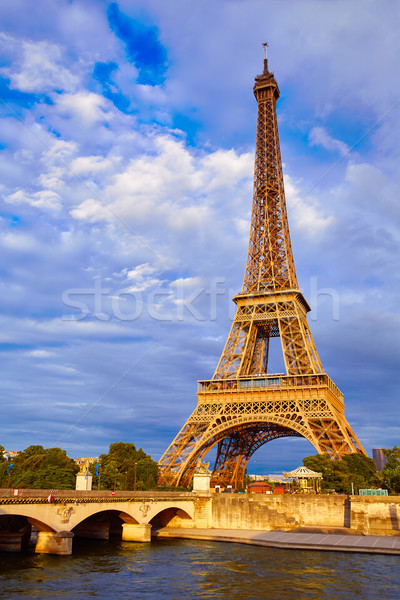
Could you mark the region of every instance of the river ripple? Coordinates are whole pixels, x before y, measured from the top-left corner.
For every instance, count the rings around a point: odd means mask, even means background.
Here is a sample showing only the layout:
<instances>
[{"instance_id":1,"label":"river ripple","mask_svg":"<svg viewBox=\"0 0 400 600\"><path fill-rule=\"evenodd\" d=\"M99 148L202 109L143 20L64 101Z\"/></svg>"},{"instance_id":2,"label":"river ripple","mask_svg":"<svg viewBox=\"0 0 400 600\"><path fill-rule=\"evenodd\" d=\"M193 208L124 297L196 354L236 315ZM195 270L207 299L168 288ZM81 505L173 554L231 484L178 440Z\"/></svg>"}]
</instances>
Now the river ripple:
<instances>
[{"instance_id":1,"label":"river ripple","mask_svg":"<svg viewBox=\"0 0 400 600\"><path fill-rule=\"evenodd\" d=\"M379 600L398 600L400 596L400 556L273 549L239 544L186 540L158 540L148 544L75 540L73 555L65 557L27 553L0 554L0 597L10 600L26 598L60 600L91 599L190 600L194 599L281 600L314 599L319 600Z\"/></svg>"}]
</instances>

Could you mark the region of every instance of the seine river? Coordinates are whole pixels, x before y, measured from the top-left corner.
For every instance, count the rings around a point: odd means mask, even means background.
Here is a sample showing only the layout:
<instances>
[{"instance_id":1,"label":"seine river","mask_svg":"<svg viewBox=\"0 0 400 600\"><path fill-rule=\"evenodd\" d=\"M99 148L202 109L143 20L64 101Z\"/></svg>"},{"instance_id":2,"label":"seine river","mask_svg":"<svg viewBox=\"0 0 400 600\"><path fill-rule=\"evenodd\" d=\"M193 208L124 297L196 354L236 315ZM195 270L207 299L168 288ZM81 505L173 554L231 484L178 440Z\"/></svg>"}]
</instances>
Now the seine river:
<instances>
[{"instance_id":1,"label":"seine river","mask_svg":"<svg viewBox=\"0 0 400 600\"><path fill-rule=\"evenodd\" d=\"M102 599L186 600L199 599L242 599L295 600L303 598L321 600L361 599L398 600L400 596L400 556L288 550L282 550L237 544L184 540L160 540L147 544L89 541L74 542L74 555L65 557L31 554L0 554L0 597L10 600L27 598L61 600L97 598Z\"/></svg>"}]
</instances>

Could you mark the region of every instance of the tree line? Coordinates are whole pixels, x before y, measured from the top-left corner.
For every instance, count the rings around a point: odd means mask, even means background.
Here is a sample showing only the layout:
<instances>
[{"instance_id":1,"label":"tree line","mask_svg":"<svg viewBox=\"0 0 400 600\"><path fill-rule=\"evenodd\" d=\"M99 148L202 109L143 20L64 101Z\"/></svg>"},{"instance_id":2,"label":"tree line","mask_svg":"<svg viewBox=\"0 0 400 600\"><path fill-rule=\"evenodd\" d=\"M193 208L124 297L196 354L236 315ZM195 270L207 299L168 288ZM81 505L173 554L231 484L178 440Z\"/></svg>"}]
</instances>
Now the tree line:
<instances>
[{"instance_id":1,"label":"tree line","mask_svg":"<svg viewBox=\"0 0 400 600\"><path fill-rule=\"evenodd\" d=\"M361 454L349 454L338 460L332 460L326 455L317 455L304 458L303 462L306 467L323 474L322 492L333 489L338 493L351 494L353 490L357 494L359 489L380 488L387 489L389 494L400 493L400 447L383 450L386 459L386 463L382 472L378 472L374 460ZM58 448L45 448L40 445L32 445L19 453L10 461L0 461L0 488L50 489L75 489L76 475L80 469L73 459L68 456L65 450ZM93 490L154 490L157 486L158 464L140 448L136 449L133 443L118 442L110 444L108 452L100 455L98 461L89 465L89 470L93 477L92 484ZM0 445L0 458L5 449Z\"/></svg>"},{"instance_id":2,"label":"tree line","mask_svg":"<svg viewBox=\"0 0 400 600\"><path fill-rule=\"evenodd\" d=\"M320 454L304 458L302 463L309 469L322 473L321 491L333 490L337 493L351 494L353 490L357 495L360 489L380 488L388 490L389 495L400 493L400 447L394 446L393 449L383 449L386 460L383 470L378 473L374 460L362 454L349 454L338 460L331 460L329 456Z\"/></svg>"},{"instance_id":3,"label":"tree line","mask_svg":"<svg viewBox=\"0 0 400 600\"><path fill-rule=\"evenodd\" d=\"M31 445L23 451L18 453L11 461L3 460L0 464L0 488L40 489L75 489L76 483L76 474L80 471L80 467L67 454L65 450L58 448L50 448L46 449L40 445ZM101 454L99 460L89 465L89 471L93 476L92 489L111 490L150 490L156 488L158 465L154 460L140 448L137 450L134 444L120 442L110 444L108 453ZM4 448L0 445L0 456L3 456Z\"/></svg>"}]
</instances>

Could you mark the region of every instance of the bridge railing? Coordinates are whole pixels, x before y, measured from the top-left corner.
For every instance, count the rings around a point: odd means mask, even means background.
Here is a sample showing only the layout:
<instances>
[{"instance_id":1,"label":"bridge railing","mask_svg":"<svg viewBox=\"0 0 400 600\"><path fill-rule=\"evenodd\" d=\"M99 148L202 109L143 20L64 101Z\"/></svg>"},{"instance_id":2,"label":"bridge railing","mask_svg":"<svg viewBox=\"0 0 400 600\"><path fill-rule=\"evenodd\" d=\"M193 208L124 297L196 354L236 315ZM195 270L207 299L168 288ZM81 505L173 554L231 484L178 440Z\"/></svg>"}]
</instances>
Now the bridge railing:
<instances>
[{"instance_id":1,"label":"bridge railing","mask_svg":"<svg viewBox=\"0 0 400 600\"><path fill-rule=\"evenodd\" d=\"M242 377L231 379L224 379L204 380L198 381L198 392L214 392L232 390L241 390L270 389L300 387L328 387L334 395L340 398L342 394L332 380L324 372L323 374L291 376L286 376L282 374Z\"/></svg>"},{"instance_id":2,"label":"bridge railing","mask_svg":"<svg viewBox=\"0 0 400 600\"><path fill-rule=\"evenodd\" d=\"M193 493L179 491L175 492L167 491L130 491L90 490L76 490L34 489L9 489L4 488L0 490L0 505L5 504L48 503L48 496L52 495L55 503L60 502L85 502L89 503L98 502L124 502L147 501L158 501L171 498L180 499L193 499Z\"/></svg>"}]
</instances>

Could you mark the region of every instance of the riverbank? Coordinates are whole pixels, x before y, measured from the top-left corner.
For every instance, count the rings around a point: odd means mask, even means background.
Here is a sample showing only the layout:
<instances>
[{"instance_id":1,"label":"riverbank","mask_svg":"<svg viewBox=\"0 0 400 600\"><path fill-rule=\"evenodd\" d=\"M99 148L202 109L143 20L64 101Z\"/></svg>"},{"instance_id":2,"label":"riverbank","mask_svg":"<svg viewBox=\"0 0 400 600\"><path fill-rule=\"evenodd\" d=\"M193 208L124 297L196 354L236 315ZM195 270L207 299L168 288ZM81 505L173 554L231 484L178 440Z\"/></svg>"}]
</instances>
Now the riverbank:
<instances>
[{"instance_id":1,"label":"riverbank","mask_svg":"<svg viewBox=\"0 0 400 600\"><path fill-rule=\"evenodd\" d=\"M320 528L306 528L295 531L273 531L230 529L198 529L165 527L152 532L152 536L159 539L177 538L237 543L293 550L308 550L363 553L400 555L400 536L353 535L346 532L345 528L331 528L327 530Z\"/></svg>"}]
</instances>

